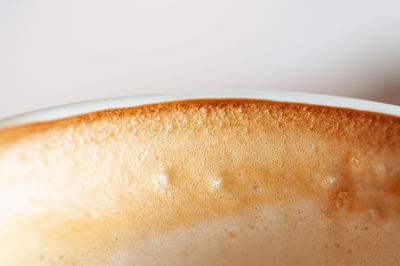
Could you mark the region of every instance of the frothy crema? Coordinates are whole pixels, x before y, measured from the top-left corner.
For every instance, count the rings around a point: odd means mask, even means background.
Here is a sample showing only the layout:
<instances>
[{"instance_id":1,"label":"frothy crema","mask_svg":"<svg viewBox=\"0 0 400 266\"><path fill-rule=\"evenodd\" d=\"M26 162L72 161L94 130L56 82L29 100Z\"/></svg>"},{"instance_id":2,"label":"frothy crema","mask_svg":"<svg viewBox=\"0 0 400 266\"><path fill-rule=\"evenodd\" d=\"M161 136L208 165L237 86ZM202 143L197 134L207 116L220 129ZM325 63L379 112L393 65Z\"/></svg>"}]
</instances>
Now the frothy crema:
<instances>
[{"instance_id":1,"label":"frothy crema","mask_svg":"<svg viewBox=\"0 0 400 266\"><path fill-rule=\"evenodd\" d=\"M256 100L195 100L155 104L131 108L107 110L59 120L0 130L0 265L372 265L394 265L400 261L400 132L400 118L381 114L337 108Z\"/></svg>"}]
</instances>

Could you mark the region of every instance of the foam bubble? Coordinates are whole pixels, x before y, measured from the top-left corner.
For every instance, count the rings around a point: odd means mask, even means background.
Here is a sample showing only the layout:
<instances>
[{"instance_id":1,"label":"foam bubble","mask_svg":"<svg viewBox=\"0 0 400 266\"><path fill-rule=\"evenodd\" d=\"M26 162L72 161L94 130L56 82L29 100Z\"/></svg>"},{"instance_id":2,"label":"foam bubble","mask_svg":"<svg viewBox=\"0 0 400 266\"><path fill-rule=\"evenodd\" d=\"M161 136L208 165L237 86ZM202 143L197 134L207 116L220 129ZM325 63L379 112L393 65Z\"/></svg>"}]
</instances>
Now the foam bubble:
<instances>
[{"instance_id":1,"label":"foam bubble","mask_svg":"<svg viewBox=\"0 0 400 266\"><path fill-rule=\"evenodd\" d=\"M209 187L211 191L213 191L219 188L220 188L220 187L222 183L222 179L213 179L209 180Z\"/></svg>"},{"instance_id":2,"label":"foam bubble","mask_svg":"<svg viewBox=\"0 0 400 266\"><path fill-rule=\"evenodd\" d=\"M351 161L354 165L359 165L360 163L360 159L356 157L353 157L352 156Z\"/></svg>"},{"instance_id":3,"label":"foam bubble","mask_svg":"<svg viewBox=\"0 0 400 266\"><path fill-rule=\"evenodd\" d=\"M329 176L327 177L322 179L321 184L322 187L330 187L334 186L337 182L337 177L335 176Z\"/></svg>"}]
</instances>

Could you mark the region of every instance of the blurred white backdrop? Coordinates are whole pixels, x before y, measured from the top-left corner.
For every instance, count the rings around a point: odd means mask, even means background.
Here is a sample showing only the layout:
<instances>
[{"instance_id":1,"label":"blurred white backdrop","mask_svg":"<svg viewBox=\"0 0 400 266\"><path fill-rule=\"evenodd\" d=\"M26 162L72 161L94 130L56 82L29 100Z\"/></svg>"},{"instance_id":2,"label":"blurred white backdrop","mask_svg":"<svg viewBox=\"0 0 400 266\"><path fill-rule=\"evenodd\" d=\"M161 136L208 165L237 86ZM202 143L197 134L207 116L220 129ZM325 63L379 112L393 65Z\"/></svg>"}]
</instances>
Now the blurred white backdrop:
<instances>
[{"instance_id":1,"label":"blurred white backdrop","mask_svg":"<svg viewBox=\"0 0 400 266\"><path fill-rule=\"evenodd\" d=\"M289 90L315 92L357 97L400 104L400 1L339 0L335 1L303 0L262 1L258 0L131 0L65 0L0 0L0 118L40 108L90 99L128 95L190 91L251 89L262 90Z\"/></svg>"}]
</instances>

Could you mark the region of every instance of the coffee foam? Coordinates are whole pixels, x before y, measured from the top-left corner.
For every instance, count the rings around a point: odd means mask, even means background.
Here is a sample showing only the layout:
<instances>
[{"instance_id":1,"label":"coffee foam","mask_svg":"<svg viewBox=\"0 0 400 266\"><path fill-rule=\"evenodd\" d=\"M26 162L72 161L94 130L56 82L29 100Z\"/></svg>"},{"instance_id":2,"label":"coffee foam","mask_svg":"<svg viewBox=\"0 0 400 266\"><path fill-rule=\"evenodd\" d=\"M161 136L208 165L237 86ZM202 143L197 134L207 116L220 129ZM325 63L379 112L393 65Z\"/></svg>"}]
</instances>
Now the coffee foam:
<instances>
[{"instance_id":1,"label":"coffee foam","mask_svg":"<svg viewBox=\"0 0 400 266\"><path fill-rule=\"evenodd\" d=\"M202 264L207 257L214 265L257 263L289 264L295 261L299 264L368 264L389 264L398 260L397 250L400 246L399 203L400 183L400 118L380 114L335 108L258 100L197 100L156 104L132 108L108 110L55 121L21 126L0 131L0 228L0 265L109 264L171 264L175 265Z\"/></svg>"}]
</instances>

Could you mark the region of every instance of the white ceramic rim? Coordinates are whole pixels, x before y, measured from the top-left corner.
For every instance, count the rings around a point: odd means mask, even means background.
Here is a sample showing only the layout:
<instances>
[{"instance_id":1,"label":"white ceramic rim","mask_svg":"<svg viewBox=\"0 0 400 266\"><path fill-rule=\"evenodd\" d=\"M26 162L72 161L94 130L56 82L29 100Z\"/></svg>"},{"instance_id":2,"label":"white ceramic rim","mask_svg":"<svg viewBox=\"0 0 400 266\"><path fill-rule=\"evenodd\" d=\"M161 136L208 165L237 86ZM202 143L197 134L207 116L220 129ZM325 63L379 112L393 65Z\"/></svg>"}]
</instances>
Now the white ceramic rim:
<instances>
[{"instance_id":1,"label":"white ceramic rim","mask_svg":"<svg viewBox=\"0 0 400 266\"><path fill-rule=\"evenodd\" d=\"M397 116L400 116L400 106L352 98L328 95L309 93L305 93L282 91L255 91L248 90L244 91L203 92L193 93L185 93L167 94L147 95L129 96L114 98L109 98L69 104L52 107L26 113L0 120L0 129L30 123L49 121L73 116L103 110L117 108L123 108L156 103L196 99L228 99L232 98L245 99L259 99L283 102L289 102L309 104L327 106L353 109L357 110L374 112Z\"/></svg>"}]
</instances>

